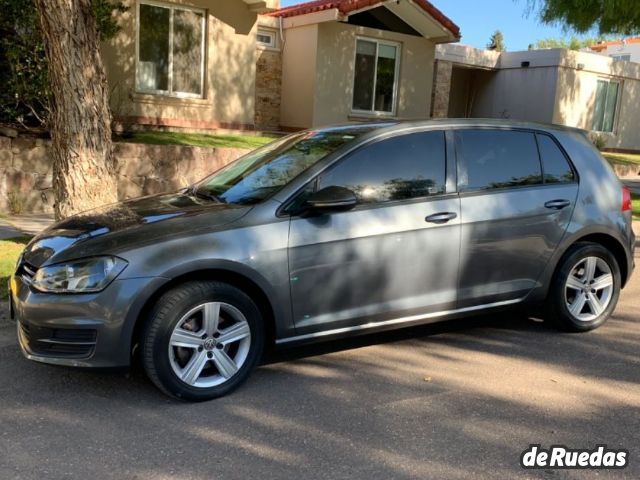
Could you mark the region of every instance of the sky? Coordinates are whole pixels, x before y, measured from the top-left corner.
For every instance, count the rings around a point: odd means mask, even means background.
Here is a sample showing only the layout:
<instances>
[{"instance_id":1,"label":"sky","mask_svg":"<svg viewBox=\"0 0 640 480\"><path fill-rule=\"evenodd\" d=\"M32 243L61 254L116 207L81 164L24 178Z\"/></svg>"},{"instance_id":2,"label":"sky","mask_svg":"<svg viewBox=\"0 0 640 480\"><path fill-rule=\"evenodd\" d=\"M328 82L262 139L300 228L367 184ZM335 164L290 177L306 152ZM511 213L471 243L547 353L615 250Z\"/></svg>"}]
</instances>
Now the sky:
<instances>
[{"instance_id":1,"label":"sky","mask_svg":"<svg viewBox=\"0 0 640 480\"><path fill-rule=\"evenodd\" d=\"M539 22L535 13L527 15L528 5L528 0L429 0L433 4L459 26L462 34L461 43L480 48L484 48L493 32L498 29L503 33L506 47L508 51L526 50L529 44L534 43L538 40L548 38L568 38L572 37L572 32L564 33L561 27L544 25ZM281 7L303 2L302 0L281 0Z\"/></svg>"}]
</instances>

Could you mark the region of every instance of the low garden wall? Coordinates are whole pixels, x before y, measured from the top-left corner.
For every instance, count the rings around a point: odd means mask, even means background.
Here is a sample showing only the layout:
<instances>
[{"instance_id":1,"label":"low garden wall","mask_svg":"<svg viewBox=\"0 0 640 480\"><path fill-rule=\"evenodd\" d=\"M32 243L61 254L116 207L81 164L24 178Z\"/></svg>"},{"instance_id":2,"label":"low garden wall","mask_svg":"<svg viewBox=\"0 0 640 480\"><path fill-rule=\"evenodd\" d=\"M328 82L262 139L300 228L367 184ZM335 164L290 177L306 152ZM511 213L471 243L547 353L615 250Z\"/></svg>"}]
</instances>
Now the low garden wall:
<instances>
[{"instance_id":1,"label":"low garden wall","mask_svg":"<svg viewBox=\"0 0 640 480\"><path fill-rule=\"evenodd\" d=\"M244 149L140 144L116 142L115 147L115 157L117 162L118 192L120 200L162 192L176 190L192 183L232 161L248 151ZM0 136L0 213L53 213L52 170L49 140L21 136L14 138ZM640 175L639 167L634 165L612 164L619 177L627 177Z\"/></svg>"},{"instance_id":2,"label":"low garden wall","mask_svg":"<svg viewBox=\"0 0 640 480\"><path fill-rule=\"evenodd\" d=\"M117 163L118 185L118 192L120 200L146 195L179 189L202 178L249 151L245 149L233 148L214 148L162 145L152 145L116 142L114 150ZM53 213L52 170L49 140L26 137L13 138L0 136L0 213L15 213L19 209L23 213Z\"/></svg>"}]
</instances>

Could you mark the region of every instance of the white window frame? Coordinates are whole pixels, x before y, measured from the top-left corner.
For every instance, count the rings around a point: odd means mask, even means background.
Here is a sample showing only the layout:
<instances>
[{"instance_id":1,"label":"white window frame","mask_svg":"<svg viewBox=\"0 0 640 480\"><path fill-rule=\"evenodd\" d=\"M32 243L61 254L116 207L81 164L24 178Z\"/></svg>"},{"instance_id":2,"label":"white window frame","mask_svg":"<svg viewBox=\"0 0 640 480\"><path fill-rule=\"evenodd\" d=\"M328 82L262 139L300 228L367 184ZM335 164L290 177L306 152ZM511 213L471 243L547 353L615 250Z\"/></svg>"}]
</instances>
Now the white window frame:
<instances>
[{"instance_id":1,"label":"white window frame","mask_svg":"<svg viewBox=\"0 0 640 480\"><path fill-rule=\"evenodd\" d=\"M151 0L138 0L136 3L136 14L135 31L136 39L135 78L135 93L144 94L160 95L181 98L193 98L200 99L204 98L205 86L205 67L207 55L206 43L207 33L207 11L203 9ZM168 90L148 90L140 89L138 82L140 39L140 5L146 5L169 9L170 10L169 43L168 84ZM200 77L201 93L179 92L172 91L173 85L173 12L176 10L191 11L202 14L202 30L201 49L202 55L200 69L201 79Z\"/></svg>"},{"instance_id":2,"label":"white window frame","mask_svg":"<svg viewBox=\"0 0 640 480\"><path fill-rule=\"evenodd\" d=\"M602 77L598 77L596 83L596 89L597 87L597 82L602 81L608 83L606 84L613 83L617 84L618 88L617 89L616 104L614 107L614 113L611 131L597 130L593 129L594 118L592 117L591 123L592 125L591 131L598 133L607 134L613 134L617 131L617 126L620 102L622 94L622 82L619 80ZM608 85L607 86L607 95L605 101L603 112L603 116L607 108L609 100L608 91ZM595 102L594 104L593 111L593 115L595 115ZM597 95L595 101L597 102ZM597 88L595 93L597 94Z\"/></svg>"},{"instance_id":3,"label":"white window frame","mask_svg":"<svg viewBox=\"0 0 640 480\"><path fill-rule=\"evenodd\" d=\"M256 35L256 42L258 46L262 48L277 49L277 36L276 31L263 28L258 28ZM271 39L269 43L261 42L263 41L258 40L258 35L262 35L267 36Z\"/></svg>"},{"instance_id":4,"label":"white window frame","mask_svg":"<svg viewBox=\"0 0 640 480\"><path fill-rule=\"evenodd\" d=\"M398 89L402 48L402 43L388 40L383 40L361 36L357 36L355 41L352 82L352 92L350 109L352 114L359 116L368 116L391 117L396 116L397 112ZM372 108L375 108L375 92L377 84L377 78L378 54L380 45L392 46L396 48L397 55L396 60L394 76L392 111L363 110L353 108L353 98L355 94L355 87L357 48L358 41L364 41L371 42L376 44L376 52L375 57L376 61L375 68L373 90L373 103Z\"/></svg>"}]
</instances>

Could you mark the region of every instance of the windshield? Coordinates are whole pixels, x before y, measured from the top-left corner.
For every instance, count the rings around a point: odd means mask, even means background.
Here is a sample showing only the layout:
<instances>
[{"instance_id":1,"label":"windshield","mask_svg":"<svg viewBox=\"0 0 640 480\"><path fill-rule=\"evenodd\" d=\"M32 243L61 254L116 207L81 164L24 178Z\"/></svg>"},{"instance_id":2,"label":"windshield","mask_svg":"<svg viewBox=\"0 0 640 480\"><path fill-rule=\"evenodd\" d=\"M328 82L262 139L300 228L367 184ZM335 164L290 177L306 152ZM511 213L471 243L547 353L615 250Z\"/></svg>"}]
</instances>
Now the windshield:
<instances>
[{"instance_id":1,"label":"windshield","mask_svg":"<svg viewBox=\"0 0 640 480\"><path fill-rule=\"evenodd\" d=\"M219 170L196 185L192 192L196 195L225 203L242 204L251 204L260 202L276 192L315 163L358 137L375 128L373 125L340 127L326 130L307 131L286 136L248 154Z\"/></svg>"}]
</instances>

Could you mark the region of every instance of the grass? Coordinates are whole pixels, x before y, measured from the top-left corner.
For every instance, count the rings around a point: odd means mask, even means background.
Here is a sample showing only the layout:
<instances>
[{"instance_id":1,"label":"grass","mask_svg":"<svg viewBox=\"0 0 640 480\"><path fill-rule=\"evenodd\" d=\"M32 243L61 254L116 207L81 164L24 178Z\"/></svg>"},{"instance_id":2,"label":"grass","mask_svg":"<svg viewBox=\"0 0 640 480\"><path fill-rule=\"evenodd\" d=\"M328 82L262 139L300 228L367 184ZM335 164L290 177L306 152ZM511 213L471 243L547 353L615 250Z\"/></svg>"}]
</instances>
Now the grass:
<instances>
[{"instance_id":1,"label":"grass","mask_svg":"<svg viewBox=\"0 0 640 480\"><path fill-rule=\"evenodd\" d=\"M274 140L272 137L268 137L249 135L213 135L190 133L166 132L135 132L131 138L124 139L124 142L160 145L180 145L219 148L235 148L254 149L264 145Z\"/></svg>"},{"instance_id":2,"label":"grass","mask_svg":"<svg viewBox=\"0 0 640 480\"><path fill-rule=\"evenodd\" d=\"M611 162L629 165L636 165L640 166L640 154L628 154L618 153L602 152L604 157Z\"/></svg>"},{"instance_id":3,"label":"grass","mask_svg":"<svg viewBox=\"0 0 640 480\"><path fill-rule=\"evenodd\" d=\"M7 296L7 286L9 278L12 275L18 256L32 237L25 236L4 240L0 240L0 301L6 300Z\"/></svg>"},{"instance_id":4,"label":"grass","mask_svg":"<svg viewBox=\"0 0 640 480\"><path fill-rule=\"evenodd\" d=\"M640 220L640 195L632 195L632 209L633 219L636 220Z\"/></svg>"}]
</instances>

